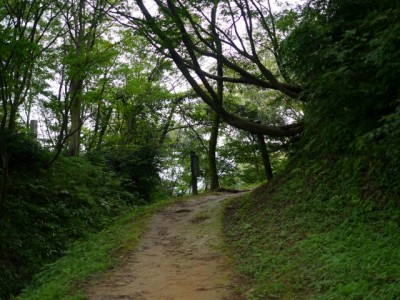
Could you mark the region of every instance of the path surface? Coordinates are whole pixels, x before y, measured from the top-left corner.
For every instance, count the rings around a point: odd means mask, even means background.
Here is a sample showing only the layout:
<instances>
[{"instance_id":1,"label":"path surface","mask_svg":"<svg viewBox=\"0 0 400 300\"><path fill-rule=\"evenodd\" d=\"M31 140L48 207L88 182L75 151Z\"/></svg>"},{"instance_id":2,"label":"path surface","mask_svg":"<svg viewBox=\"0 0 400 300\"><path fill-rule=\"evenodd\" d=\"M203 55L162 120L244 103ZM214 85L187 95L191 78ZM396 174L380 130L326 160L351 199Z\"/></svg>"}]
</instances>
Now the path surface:
<instances>
[{"instance_id":1,"label":"path surface","mask_svg":"<svg viewBox=\"0 0 400 300\"><path fill-rule=\"evenodd\" d=\"M154 217L150 223L149 228L137 250L128 257L124 265L112 271L99 281L88 287L87 292L88 298L93 300L124 299L147 300L202 300L235 299L232 295L229 283L229 268L222 247L220 215L221 209L221 201L234 195L222 193L195 198L168 208Z\"/></svg>"}]
</instances>

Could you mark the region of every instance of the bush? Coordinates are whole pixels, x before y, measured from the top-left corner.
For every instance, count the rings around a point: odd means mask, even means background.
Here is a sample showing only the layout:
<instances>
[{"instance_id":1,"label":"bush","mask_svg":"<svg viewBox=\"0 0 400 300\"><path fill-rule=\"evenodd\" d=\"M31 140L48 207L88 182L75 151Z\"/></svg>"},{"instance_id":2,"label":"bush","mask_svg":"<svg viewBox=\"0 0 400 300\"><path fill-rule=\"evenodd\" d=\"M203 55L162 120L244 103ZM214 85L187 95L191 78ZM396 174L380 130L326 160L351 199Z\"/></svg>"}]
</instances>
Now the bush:
<instances>
[{"instance_id":1,"label":"bush","mask_svg":"<svg viewBox=\"0 0 400 300\"><path fill-rule=\"evenodd\" d=\"M27 173L35 172L41 169L49 157L50 153L42 148L42 147L38 141L29 136L24 133L13 133L6 137L8 156L10 168L10 172L14 172Z\"/></svg>"},{"instance_id":2,"label":"bush","mask_svg":"<svg viewBox=\"0 0 400 300\"><path fill-rule=\"evenodd\" d=\"M102 155L97 153L96 156L104 157L107 164L123 182L123 187L131 193L135 194L145 203L150 202L156 198L155 192L161 183L159 176L159 162L158 151L156 147L150 144L145 145L130 145L120 146L110 150L105 150ZM92 158L95 157L91 153Z\"/></svg>"},{"instance_id":3,"label":"bush","mask_svg":"<svg viewBox=\"0 0 400 300\"><path fill-rule=\"evenodd\" d=\"M390 198L399 193L400 181L396 175L399 169L398 148L400 141L399 103L400 89L396 82L400 75L400 45L398 37L400 33L400 6L392 1L350 1L338 0L332 1L314 0L303 11L303 19L284 43L283 50L287 65L293 73L305 86L304 96L308 100L305 107L306 127L300 147L304 159L327 159L335 162L344 157L355 159L348 164L357 164L362 167L356 172L349 170L351 176L362 178L359 187L365 197L368 193L381 194L378 198Z\"/></svg>"},{"instance_id":4,"label":"bush","mask_svg":"<svg viewBox=\"0 0 400 300\"><path fill-rule=\"evenodd\" d=\"M42 152L39 148L29 147L29 143L22 139L11 144L10 150L15 148L10 156L13 162L5 214L0 221L0 288L0 299L6 299L11 295L17 293L44 264L51 262L63 255L69 243L99 229L103 228L116 216L126 209L126 202L134 203L135 196L125 191L121 181L111 172L103 167L92 164L85 157L61 158L48 170L38 167ZM16 145L26 145L18 150ZM21 165L22 160L26 166Z\"/></svg>"}]
</instances>

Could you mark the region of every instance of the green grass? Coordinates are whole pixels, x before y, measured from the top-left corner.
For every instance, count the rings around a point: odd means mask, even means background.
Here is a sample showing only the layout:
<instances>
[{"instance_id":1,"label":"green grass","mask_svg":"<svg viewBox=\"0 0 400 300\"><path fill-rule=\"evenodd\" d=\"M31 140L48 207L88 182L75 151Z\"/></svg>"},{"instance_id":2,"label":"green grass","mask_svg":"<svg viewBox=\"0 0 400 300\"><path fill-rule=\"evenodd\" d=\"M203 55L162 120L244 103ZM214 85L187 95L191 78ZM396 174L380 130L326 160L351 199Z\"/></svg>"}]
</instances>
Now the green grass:
<instances>
[{"instance_id":1,"label":"green grass","mask_svg":"<svg viewBox=\"0 0 400 300\"><path fill-rule=\"evenodd\" d=\"M40 300L69 299L86 299L81 289L87 281L101 275L105 271L119 264L123 261L124 255L136 247L151 217L173 201L165 201L146 206L139 207L123 215L110 227L96 234L91 235L88 239L76 242L70 247L65 256L49 265L40 273L35 276L33 282L16 299Z\"/></svg>"},{"instance_id":2,"label":"green grass","mask_svg":"<svg viewBox=\"0 0 400 300\"><path fill-rule=\"evenodd\" d=\"M313 193L305 193L299 190L300 182L295 178L283 183L276 182L230 203L226 208L224 226L227 242L234 256L234 261L239 290L248 300L263 299L400 299L400 209L383 207L370 210L343 203L333 196L324 203L308 197Z\"/></svg>"}]
</instances>

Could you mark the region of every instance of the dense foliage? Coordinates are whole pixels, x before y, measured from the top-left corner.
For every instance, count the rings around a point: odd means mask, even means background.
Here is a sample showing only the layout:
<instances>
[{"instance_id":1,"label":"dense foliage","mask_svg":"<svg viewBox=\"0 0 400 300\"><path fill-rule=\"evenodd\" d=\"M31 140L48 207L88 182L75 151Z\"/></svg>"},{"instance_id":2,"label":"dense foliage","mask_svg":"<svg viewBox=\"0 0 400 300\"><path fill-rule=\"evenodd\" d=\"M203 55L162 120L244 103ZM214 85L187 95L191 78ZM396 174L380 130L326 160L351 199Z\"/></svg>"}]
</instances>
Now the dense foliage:
<instances>
[{"instance_id":1,"label":"dense foliage","mask_svg":"<svg viewBox=\"0 0 400 300\"><path fill-rule=\"evenodd\" d=\"M120 265L124 262L124 258L132 252L139 243L140 239L147 229L147 225L154 213L159 212L162 208L171 203L171 201L162 201L149 205L137 207L124 213L114 220L112 224L103 230L94 234L90 234L87 238L77 241L70 245L65 256L51 264L47 265L43 271L35 275L28 287L24 289L22 293L18 295L17 299L37 300L48 299L69 299L82 300L87 298L82 290L82 283L94 278L104 272Z\"/></svg>"},{"instance_id":2,"label":"dense foliage","mask_svg":"<svg viewBox=\"0 0 400 300\"><path fill-rule=\"evenodd\" d=\"M305 108L305 131L294 149L288 165L276 181L261 188L229 210L226 222L227 236L237 256L243 291L248 299L293 298L346 299L392 299L400 297L399 266L400 195L399 164L400 125L399 118L400 90L398 85L400 56L399 32L400 5L391 1L317 1L311 1L297 15L294 29L284 42L282 49L287 70L306 87L302 96L307 101Z\"/></svg>"},{"instance_id":3,"label":"dense foliage","mask_svg":"<svg viewBox=\"0 0 400 300\"><path fill-rule=\"evenodd\" d=\"M104 1L0 1L0 134L0 299L7 299L18 292L43 266L64 255L69 244L103 228L122 212L159 199L164 196L159 177L162 136L168 133L170 109L175 99L163 82L170 65L142 38L114 24L106 12L110 5Z\"/></svg>"},{"instance_id":4,"label":"dense foliage","mask_svg":"<svg viewBox=\"0 0 400 300\"><path fill-rule=\"evenodd\" d=\"M1 241L0 250L0 298L5 299L11 294L15 294L23 286L28 282L32 275L40 270L44 264L48 263L62 256L71 242L105 226L132 203L139 203L139 197L125 190L121 178L117 177L111 170L94 164L84 157L68 158L61 159L50 169L42 168L49 156L48 151L43 150L37 142L29 138L19 136L9 140L10 149L14 150L10 159L13 163L13 169L10 175L10 183L5 211L0 220L0 237Z\"/></svg>"},{"instance_id":5,"label":"dense foliage","mask_svg":"<svg viewBox=\"0 0 400 300\"><path fill-rule=\"evenodd\" d=\"M138 0L133 2L96 0L38 1L0 1L0 240L0 299L16 293L45 264L63 255L69 243L105 226L123 210L168 196L184 194L190 191L190 154L195 151L200 158L201 175L199 181L202 189L217 189L219 185L240 188L265 180L265 170L271 166L260 154L269 152L273 172L282 172L273 186L277 191L267 195L264 190L253 206L246 201L233 217L232 240L237 232L242 253L253 253L251 265L262 269L259 273L251 271L250 277L263 281L273 257L259 242L269 238L263 230L278 231L281 236L271 238L277 243L283 241L290 251L319 252L321 260L310 266L310 274L298 273L307 278L307 291L294 287L293 293L358 297L357 291L374 285L375 297L386 297L377 283L390 290L388 298L398 295L395 288L397 271L387 266L397 259L392 247L399 243L394 234L399 227L400 163L400 39L400 5L395 1L310 0L302 7L275 12L270 1L255 0L213 1L154 1L159 10L147 8L148 3ZM331 251L339 266L362 264L364 272L348 286L341 278L331 278L329 274L337 271L334 262L316 248L324 243L333 244L323 251ZM376 255L380 258L373 263L350 246L359 242L356 236L364 236L366 255ZM293 218L293 223L278 228L267 220L275 220L269 211ZM269 288L278 290L278 286L256 288L252 297L274 297ZM39 121L38 137L27 133L36 127L29 122L35 118ZM365 265L381 263L378 276L373 275L374 268ZM339 255L340 251L352 257L360 256L359 260L347 260ZM286 229L296 237L294 242L288 237ZM305 217L297 220L296 211ZM301 265L301 257L292 271ZM290 152L288 166L284 161ZM325 219L318 227L318 218ZM327 282L314 281L323 277ZM135 9L143 14L138 18Z\"/></svg>"},{"instance_id":6,"label":"dense foliage","mask_svg":"<svg viewBox=\"0 0 400 300\"><path fill-rule=\"evenodd\" d=\"M398 193L400 184L395 175L398 170L398 147L394 146L399 140L399 128L398 115L400 102L400 89L396 83L400 75L400 42L398 38L400 31L399 21L400 15L400 7L391 1L359 1L355 2L341 1L313 1L303 12L301 22L284 43L288 67L307 87L304 93L308 103L306 107L306 130L300 150L305 155L327 158L336 161L348 156L349 164L354 164L352 173L356 180L364 181L365 186L373 184L374 188L368 189L369 194L377 190ZM364 197L374 197L364 192Z\"/></svg>"}]
</instances>

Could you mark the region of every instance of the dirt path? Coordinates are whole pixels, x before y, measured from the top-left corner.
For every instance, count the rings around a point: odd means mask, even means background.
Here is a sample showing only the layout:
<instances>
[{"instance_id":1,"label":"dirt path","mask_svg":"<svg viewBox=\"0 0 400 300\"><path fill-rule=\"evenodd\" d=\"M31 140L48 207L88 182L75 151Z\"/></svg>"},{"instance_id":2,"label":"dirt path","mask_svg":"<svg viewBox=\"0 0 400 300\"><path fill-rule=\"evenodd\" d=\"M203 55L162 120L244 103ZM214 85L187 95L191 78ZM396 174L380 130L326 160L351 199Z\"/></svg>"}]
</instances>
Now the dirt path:
<instances>
[{"instance_id":1,"label":"dirt path","mask_svg":"<svg viewBox=\"0 0 400 300\"><path fill-rule=\"evenodd\" d=\"M129 257L124 265L112 271L104 278L88 288L87 293L89 299L100 300L119 299L156 300L198 300L234 299L230 290L229 281L229 270L225 256L222 249L220 216L221 202L233 194L220 194L201 197L169 207L163 212L153 217L148 230L137 250Z\"/></svg>"}]
</instances>

